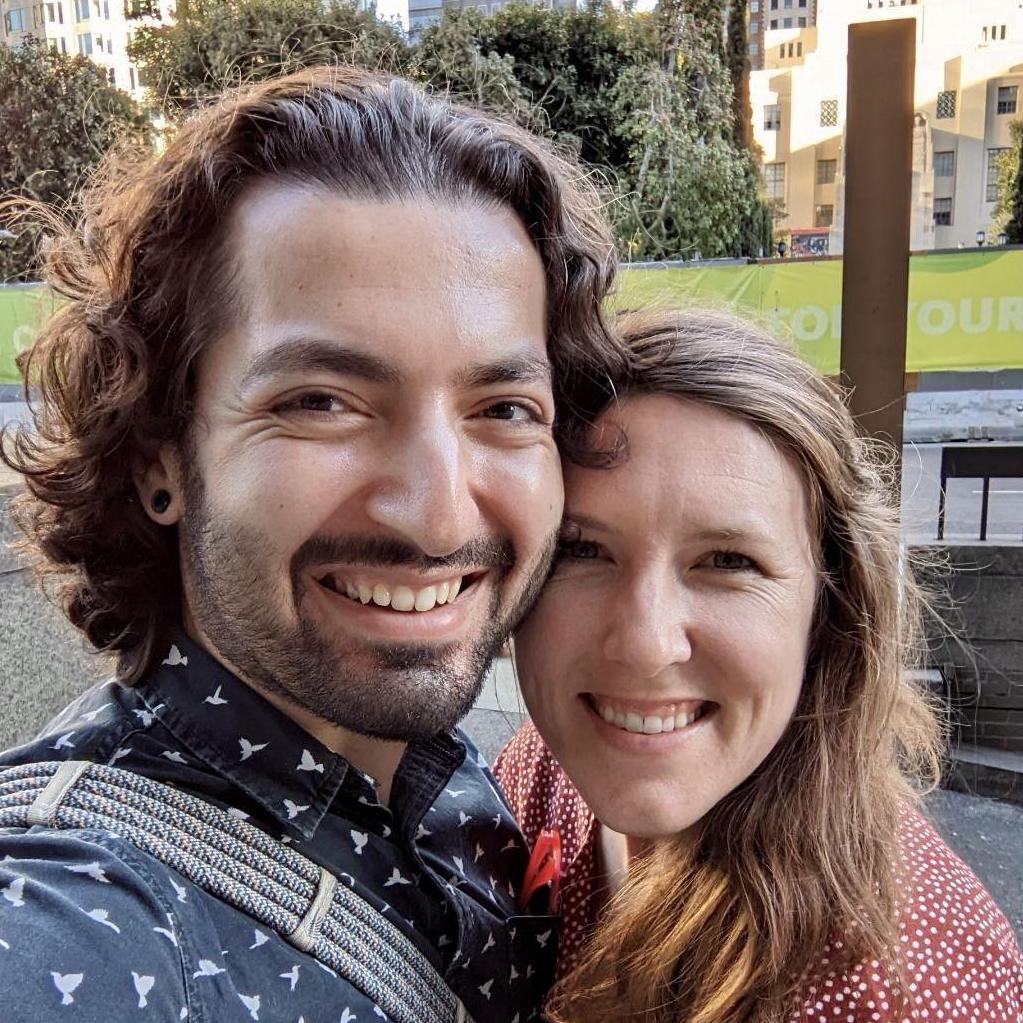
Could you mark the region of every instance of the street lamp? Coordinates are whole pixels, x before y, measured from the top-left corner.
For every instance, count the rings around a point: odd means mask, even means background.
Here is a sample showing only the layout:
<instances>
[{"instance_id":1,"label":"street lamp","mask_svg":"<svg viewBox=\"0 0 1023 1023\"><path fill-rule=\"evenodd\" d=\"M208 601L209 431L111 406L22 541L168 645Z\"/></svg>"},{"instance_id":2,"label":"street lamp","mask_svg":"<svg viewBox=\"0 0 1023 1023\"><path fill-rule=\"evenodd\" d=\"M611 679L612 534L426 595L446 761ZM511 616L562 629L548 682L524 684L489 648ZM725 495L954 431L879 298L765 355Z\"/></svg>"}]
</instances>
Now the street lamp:
<instances>
[{"instance_id":1,"label":"street lamp","mask_svg":"<svg viewBox=\"0 0 1023 1023\"><path fill-rule=\"evenodd\" d=\"M788 250L788 244L783 240L778 243L777 250L780 258L784 259Z\"/></svg>"},{"instance_id":2,"label":"street lamp","mask_svg":"<svg viewBox=\"0 0 1023 1023\"><path fill-rule=\"evenodd\" d=\"M1008 242L1008 238L1006 232L1001 232L998 236L998 245L1002 247L1006 246Z\"/></svg>"},{"instance_id":3,"label":"street lamp","mask_svg":"<svg viewBox=\"0 0 1023 1023\"><path fill-rule=\"evenodd\" d=\"M978 247L983 247L985 243L987 238L985 230L982 229L977 231L976 236L976 242Z\"/></svg>"}]
</instances>

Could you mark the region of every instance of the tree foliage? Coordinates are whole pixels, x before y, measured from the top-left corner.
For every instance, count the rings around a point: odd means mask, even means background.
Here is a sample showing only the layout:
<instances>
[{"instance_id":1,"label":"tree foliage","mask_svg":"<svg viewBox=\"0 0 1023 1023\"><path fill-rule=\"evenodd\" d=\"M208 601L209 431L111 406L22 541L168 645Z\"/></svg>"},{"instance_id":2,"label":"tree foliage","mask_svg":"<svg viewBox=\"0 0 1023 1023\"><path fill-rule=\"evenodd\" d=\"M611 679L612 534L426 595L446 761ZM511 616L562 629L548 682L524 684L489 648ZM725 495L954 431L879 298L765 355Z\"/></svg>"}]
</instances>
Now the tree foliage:
<instances>
[{"instance_id":1,"label":"tree foliage","mask_svg":"<svg viewBox=\"0 0 1023 1023\"><path fill-rule=\"evenodd\" d=\"M399 72L407 61L408 49L399 26L379 20L349 2L338 0L192 0L187 4L179 4L176 20L169 25L139 28L128 50L130 58L144 68L147 84L166 114L173 114L218 94L224 87L263 78L309 64L336 61Z\"/></svg>"},{"instance_id":2,"label":"tree foliage","mask_svg":"<svg viewBox=\"0 0 1023 1023\"><path fill-rule=\"evenodd\" d=\"M1008 244L1023 245L1023 120L1017 120L1010 125L1012 145L1000 158L999 173L999 201L994 213L995 232L1005 234Z\"/></svg>"},{"instance_id":3,"label":"tree foliage","mask_svg":"<svg viewBox=\"0 0 1023 1023\"><path fill-rule=\"evenodd\" d=\"M726 34L725 0L661 0L651 14L618 8L606 0L592 0L579 10L552 10L526 2L512 3L488 18L476 9L449 9L410 46L397 26L380 21L348 0L192 0L179 4L175 23L138 29L128 54L144 70L152 103L173 121L228 86L311 64L348 62L401 73L526 125L575 155L607 184L609 210L626 258L651 260L757 254L770 246L770 213L759 198L759 170L747 143L748 99L736 94L746 77L744 13Z\"/></svg>"},{"instance_id":4,"label":"tree foliage","mask_svg":"<svg viewBox=\"0 0 1023 1023\"><path fill-rule=\"evenodd\" d=\"M149 120L129 96L109 85L104 70L84 57L63 55L34 40L16 48L0 45L0 196L15 200L19 198L62 208L71 204L74 193L109 148L119 142L145 144L150 136ZM0 239L0 280L31 276L36 269L33 231L22 230L11 206L0 214L0 226L18 237Z\"/></svg>"}]
</instances>

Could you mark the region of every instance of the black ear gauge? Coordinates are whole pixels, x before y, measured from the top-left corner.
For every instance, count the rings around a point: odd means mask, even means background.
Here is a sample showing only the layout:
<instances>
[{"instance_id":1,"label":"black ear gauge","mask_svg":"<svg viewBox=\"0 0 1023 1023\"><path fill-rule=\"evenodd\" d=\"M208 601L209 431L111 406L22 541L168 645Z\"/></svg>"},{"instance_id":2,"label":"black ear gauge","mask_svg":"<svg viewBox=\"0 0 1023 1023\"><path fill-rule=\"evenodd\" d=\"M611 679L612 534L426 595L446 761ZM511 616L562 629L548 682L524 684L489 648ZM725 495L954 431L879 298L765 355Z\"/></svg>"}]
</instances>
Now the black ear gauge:
<instances>
[{"instance_id":1,"label":"black ear gauge","mask_svg":"<svg viewBox=\"0 0 1023 1023\"><path fill-rule=\"evenodd\" d=\"M172 499L171 495L167 490L159 489L152 494L151 503L152 510L156 513L159 514L165 513L170 506Z\"/></svg>"}]
</instances>

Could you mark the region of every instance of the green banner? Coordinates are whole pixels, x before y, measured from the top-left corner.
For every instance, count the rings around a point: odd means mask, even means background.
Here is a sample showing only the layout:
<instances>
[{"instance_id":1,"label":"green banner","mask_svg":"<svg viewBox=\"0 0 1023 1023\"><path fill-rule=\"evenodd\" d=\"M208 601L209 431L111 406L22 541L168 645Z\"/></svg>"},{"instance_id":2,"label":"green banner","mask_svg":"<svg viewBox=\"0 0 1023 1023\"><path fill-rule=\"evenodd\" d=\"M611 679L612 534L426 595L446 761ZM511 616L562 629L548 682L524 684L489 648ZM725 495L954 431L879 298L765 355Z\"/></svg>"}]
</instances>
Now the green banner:
<instances>
[{"instance_id":1,"label":"green banner","mask_svg":"<svg viewBox=\"0 0 1023 1023\"><path fill-rule=\"evenodd\" d=\"M1023 368L1023 250L990 250L919 255L911 257L907 333L907 368L908 372ZM617 299L619 306L676 303L730 306L773 323L782 334L791 338L808 360L823 373L837 373L840 361L842 260L796 260L739 266L626 270Z\"/></svg>"},{"instance_id":2,"label":"green banner","mask_svg":"<svg viewBox=\"0 0 1023 1023\"><path fill-rule=\"evenodd\" d=\"M0 383L20 383L21 379L15 363L16 356L31 344L38 327L53 310L53 302L47 290L40 285L28 286L0 286Z\"/></svg>"},{"instance_id":3,"label":"green banner","mask_svg":"<svg viewBox=\"0 0 1023 1023\"><path fill-rule=\"evenodd\" d=\"M907 352L908 372L1023 368L1023 250L1009 250L974 250L911 257ZM841 337L842 260L791 260L761 264L734 266L625 270L616 300L618 306L676 303L730 306L771 323L783 334L791 338L810 362L824 373L838 372ZM19 381L14 357L30 344L39 323L52 311L52 303L42 287L0 287L0 383Z\"/></svg>"}]
</instances>

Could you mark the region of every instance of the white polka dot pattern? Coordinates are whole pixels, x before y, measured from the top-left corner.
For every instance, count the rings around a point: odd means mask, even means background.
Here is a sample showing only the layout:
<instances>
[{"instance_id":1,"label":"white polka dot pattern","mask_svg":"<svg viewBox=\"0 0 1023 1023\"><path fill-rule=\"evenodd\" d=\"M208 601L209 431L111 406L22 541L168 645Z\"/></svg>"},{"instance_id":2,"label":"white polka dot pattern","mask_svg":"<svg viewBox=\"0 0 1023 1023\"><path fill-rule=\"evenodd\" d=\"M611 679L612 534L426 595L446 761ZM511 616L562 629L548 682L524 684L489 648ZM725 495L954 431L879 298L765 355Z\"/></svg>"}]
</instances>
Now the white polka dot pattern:
<instances>
[{"instance_id":1,"label":"white polka dot pattern","mask_svg":"<svg viewBox=\"0 0 1023 1023\"><path fill-rule=\"evenodd\" d=\"M877 959L847 969L830 968L843 943L838 938L822 950L819 966L810 978L790 1018L791 1023L1023 1023L1023 956L1009 924L979 880L920 815L907 810L901 834L906 902L899 929L902 961L908 983L908 1002L900 1013L892 1000L897 987L895 963ZM560 828L565 863L562 884L562 940L558 976L571 972L606 897L597 875L597 828L592 815L531 724L527 723L499 755L493 767L531 845L543 827Z\"/></svg>"}]
</instances>

